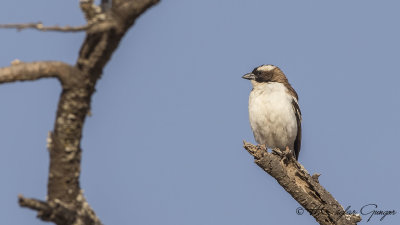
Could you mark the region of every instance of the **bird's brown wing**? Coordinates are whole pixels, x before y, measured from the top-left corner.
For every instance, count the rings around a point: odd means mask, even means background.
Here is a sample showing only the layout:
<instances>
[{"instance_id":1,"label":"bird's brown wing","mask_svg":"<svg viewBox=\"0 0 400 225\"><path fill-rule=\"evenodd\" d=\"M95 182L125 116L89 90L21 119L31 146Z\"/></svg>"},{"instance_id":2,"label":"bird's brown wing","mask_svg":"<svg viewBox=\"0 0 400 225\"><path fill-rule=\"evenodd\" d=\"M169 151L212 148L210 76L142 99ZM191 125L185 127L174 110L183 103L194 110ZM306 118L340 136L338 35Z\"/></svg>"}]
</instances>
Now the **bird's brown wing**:
<instances>
[{"instance_id":1,"label":"bird's brown wing","mask_svg":"<svg viewBox=\"0 0 400 225\"><path fill-rule=\"evenodd\" d=\"M298 104L296 100L294 98L292 101L293 110L294 110L297 122L297 135L294 144L294 151L296 159L297 161L298 159L301 146L301 124L302 118L300 109Z\"/></svg>"}]
</instances>

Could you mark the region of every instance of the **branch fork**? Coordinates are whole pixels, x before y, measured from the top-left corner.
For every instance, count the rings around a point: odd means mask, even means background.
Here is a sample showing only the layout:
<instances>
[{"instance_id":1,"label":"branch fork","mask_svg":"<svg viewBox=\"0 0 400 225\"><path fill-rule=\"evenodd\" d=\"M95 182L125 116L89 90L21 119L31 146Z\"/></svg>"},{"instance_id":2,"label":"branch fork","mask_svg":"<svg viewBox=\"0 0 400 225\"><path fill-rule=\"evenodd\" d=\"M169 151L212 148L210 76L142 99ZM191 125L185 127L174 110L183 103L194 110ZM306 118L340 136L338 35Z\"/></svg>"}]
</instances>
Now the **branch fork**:
<instances>
[{"instance_id":1,"label":"branch fork","mask_svg":"<svg viewBox=\"0 0 400 225\"><path fill-rule=\"evenodd\" d=\"M95 90L95 86L112 54L117 48L122 38L140 15L153 5L157 4L160 0L114 0L111 8L104 7L104 13L99 7L94 5L94 0L82 0L83 11L87 19L87 25L78 28L66 27L44 27L42 23L0 25L0 28L15 28L19 30L29 28L44 31L50 30L57 31L86 31L86 37L79 52L79 56L75 65L54 61L43 61L26 63L16 59L7 67L0 68L0 84L21 81L31 81L43 78L55 78L59 80L62 86L62 90L58 104L56 118L53 131L50 131L47 140L50 157L50 165L48 178L47 197L45 201L19 196L18 201L21 207L26 207L37 211L40 219L53 222L59 225L101 225L101 222L89 205L83 195L79 180L80 175L82 150L80 145L82 137L82 132L86 117L90 112L91 99Z\"/></svg>"}]
</instances>

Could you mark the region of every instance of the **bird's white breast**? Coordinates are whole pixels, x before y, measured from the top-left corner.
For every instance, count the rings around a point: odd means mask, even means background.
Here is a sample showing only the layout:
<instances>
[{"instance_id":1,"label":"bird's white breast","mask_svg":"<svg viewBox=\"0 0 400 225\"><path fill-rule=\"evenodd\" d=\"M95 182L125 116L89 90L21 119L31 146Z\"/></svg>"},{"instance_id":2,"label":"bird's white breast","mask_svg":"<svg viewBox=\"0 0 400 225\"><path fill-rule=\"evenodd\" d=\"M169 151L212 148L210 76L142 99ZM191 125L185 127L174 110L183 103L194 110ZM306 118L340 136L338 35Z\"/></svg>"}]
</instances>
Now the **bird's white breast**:
<instances>
[{"instance_id":1,"label":"bird's white breast","mask_svg":"<svg viewBox=\"0 0 400 225\"><path fill-rule=\"evenodd\" d=\"M253 81L253 88L249 98L249 116L250 122L256 141L260 144L266 144L268 148L276 148L285 149L287 145L292 150L297 133L297 123L295 114L293 109L292 102L294 98L286 91L286 87L281 83L276 82L260 83Z\"/></svg>"}]
</instances>

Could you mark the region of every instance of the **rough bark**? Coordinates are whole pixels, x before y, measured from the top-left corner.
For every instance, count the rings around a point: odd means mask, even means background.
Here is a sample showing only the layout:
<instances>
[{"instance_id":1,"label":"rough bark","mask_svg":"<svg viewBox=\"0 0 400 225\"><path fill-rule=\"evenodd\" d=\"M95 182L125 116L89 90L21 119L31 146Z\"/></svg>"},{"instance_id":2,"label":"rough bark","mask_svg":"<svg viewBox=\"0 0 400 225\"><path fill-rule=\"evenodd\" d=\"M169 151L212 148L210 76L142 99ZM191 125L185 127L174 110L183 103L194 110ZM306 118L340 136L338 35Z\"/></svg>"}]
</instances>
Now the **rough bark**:
<instances>
[{"instance_id":1,"label":"rough bark","mask_svg":"<svg viewBox=\"0 0 400 225\"><path fill-rule=\"evenodd\" d=\"M72 32L86 30L86 37L82 45L76 65L69 65L65 63L44 61L44 62L23 63L18 60L14 61L10 67L0 68L0 83L19 81L27 81L50 77L58 78L62 86L62 92L59 100L54 128L48 138L48 147L50 155L50 163L47 196L46 201L27 198L19 195L19 205L38 211L38 217L45 221L50 221L60 225L85 224L100 225L101 221L95 214L84 197L79 182L82 149L80 145L82 136L82 131L86 116L90 111L91 98L95 90L95 86L102 73L104 67L119 44L124 35L138 17L150 7L157 4L160 0L121 0L113 1L111 8L103 7L103 9L94 4L93 0L81 0L80 6L87 20L87 25L76 28L66 27L62 28L56 27L49 27L55 29L44 29L36 24L4 25L0 27L21 29L32 28L40 30L65 31Z\"/></svg>"},{"instance_id":2,"label":"rough bark","mask_svg":"<svg viewBox=\"0 0 400 225\"><path fill-rule=\"evenodd\" d=\"M305 209L316 219L319 224L324 225L356 225L362 218L358 215L347 214L344 209L333 197L330 193L321 186L318 180L319 174L311 176L307 171L293 156L289 149L282 151L278 149L268 152L265 146L255 146L244 141L244 147L255 159L255 163L271 176L276 179L281 186Z\"/></svg>"},{"instance_id":3,"label":"rough bark","mask_svg":"<svg viewBox=\"0 0 400 225\"><path fill-rule=\"evenodd\" d=\"M40 219L53 222L59 225L79 225L83 224L98 225L102 224L84 197L79 181L82 150L80 146L82 131L86 116L90 111L91 98L95 90L95 86L102 73L104 67L119 44L124 35L138 17L150 7L157 4L160 0L113 0L110 9L108 1L104 1L101 7L94 5L94 0L80 0L80 6L87 20L87 25L76 27L61 27L55 26L45 27L40 23L0 25L0 28L9 28L22 29L31 28L43 31L54 31L69 32L86 31L86 37L81 47L78 60L74 66L61 62L50 61L23 63L18 60L14 61L10 67L0 68L0 83L20 81L29 81L44 78L57 78L62 86L62 92L59 100L54 128L48 138L48 147L50 155L50 163L47 196L45 201L19 196L19 204L37 211ZM317 175L310 176L303 166L296 161L288 151L274 151L270 153L266 151L265 147L245 143L244 148L254 156L257 164L277 180L280 185L314 217L320 224L327 225L336 224L345 225L356 224L361 220L360 216L347 214L341 205L319 184Z\"/></svg>"}]
</instances>

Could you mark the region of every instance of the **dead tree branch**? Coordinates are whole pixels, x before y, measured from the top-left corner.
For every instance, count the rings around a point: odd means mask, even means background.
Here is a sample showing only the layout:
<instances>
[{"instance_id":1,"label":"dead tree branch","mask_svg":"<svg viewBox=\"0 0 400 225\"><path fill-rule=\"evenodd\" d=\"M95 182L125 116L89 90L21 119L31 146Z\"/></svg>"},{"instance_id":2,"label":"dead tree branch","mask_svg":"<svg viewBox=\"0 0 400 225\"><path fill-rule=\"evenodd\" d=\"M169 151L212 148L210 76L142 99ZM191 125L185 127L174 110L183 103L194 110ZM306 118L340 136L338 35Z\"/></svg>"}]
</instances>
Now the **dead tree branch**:
<instances>
[{"instance_id":1,"label":"dead tree branch","mask_svg":"<svg viewBox=\"0 0 400 225\"><path fill-rule=\"evenodd\" d=\"M276 179L281 186L305 209L316 219L319 224L324 225L356 225L362 218L358 215L354 215L346 214L345 210L333 197L333 196L320 185L318 180L319 174L311 176L301 164L295 160L288 149L282 152L279 149L268 152L265 146L255 146L244 141L244 147L255 159L255 163L266 172Z\"/></svg>"},{"instance_id":2,"label":"dead tree branch","mask_svg":"<svg viewBox=\"0 0 400 225\"><path fill-rule=\"evenodd\" d=\"M90 224L102 224L95 215L88 214L88 212L91 212L91 209L85 209L85 207L89 207L88 203L84 205L83 209L79 210L70 207L69 205L63 204L63 202L57 200L44 202L36 199L26 198L21 195L18 196L20 206L32 209L38 211L38 217L44 221L54 222L57 224L87 224L86 222L90 221L89 225ZM82 194L80 200L84 200ZM98 220L93 220L93 218L96 219Z\"/></svg>"},{"instance_id":3,"label":"dead tree branch","mask_svg":"<svg viewBox=\"0 0 400 225\"><path fill-rule=\"evenodd\" d=\"M70 26L63 26L65 27L57 26L45 26L40 22L36 22L38 23L15 24L0 24L0 28L12 29L16 29L19 31L25 29L34 29L42 31L50 31L69 32L79 32L87 30L90 26L89 24L74 27Z\"/></svg>"},{"instance_id":4,"label":"dead tree branch","mask_svg":"<svg viewBox=\"0 0 400 225\"><path fill-rule=\"evenodd\" d=\"M80 225L85 224L100 225L101 222L89 205L83 195L79 182L82 150L80 145L82 136L82 131L85 119L90 109L91 99L94 92L96 83L100 77L104 67L119 44L124 35L138 17L150 7L157 4L160 0L121 0L113 1L112 8L104 12L90 0L81 0L81 7L90 25L86 25L86 37L81 47L77 63L73 66L60 62L41 62L23 63L15 60L10 67L0 68L0 83L19 81L27 81L50 77L58 78L62 85L62 92L58 104L57 113L53 131L48 136L48 146L50 157L47 197L46 201L25 198L19 195L19 205L38 211L38 217L45 221L50 221L60 225ZM2 25L3 28L15 28L19 29L32 28L40 30L45 28L34 24L26 25ZM68 29L56 28L60 31Z\"/></svg>"},{"instance_id":5,"label":"dead tree branch","mask_svg":"<svg viewBox=\"0 0 400 225\"><path fill-rule=\"evenodd\" d=\"M42 78L58 78L64 87L73 86L78 83L80 76L80 71L73 66L67 64L62 62L52 61L48 61L25 63L21 62L15 59L10 67L6 67L0 68L0 84L3 83L13 82L20 81L31 81L36 80Z\"/></svg>"}]
</instances>

